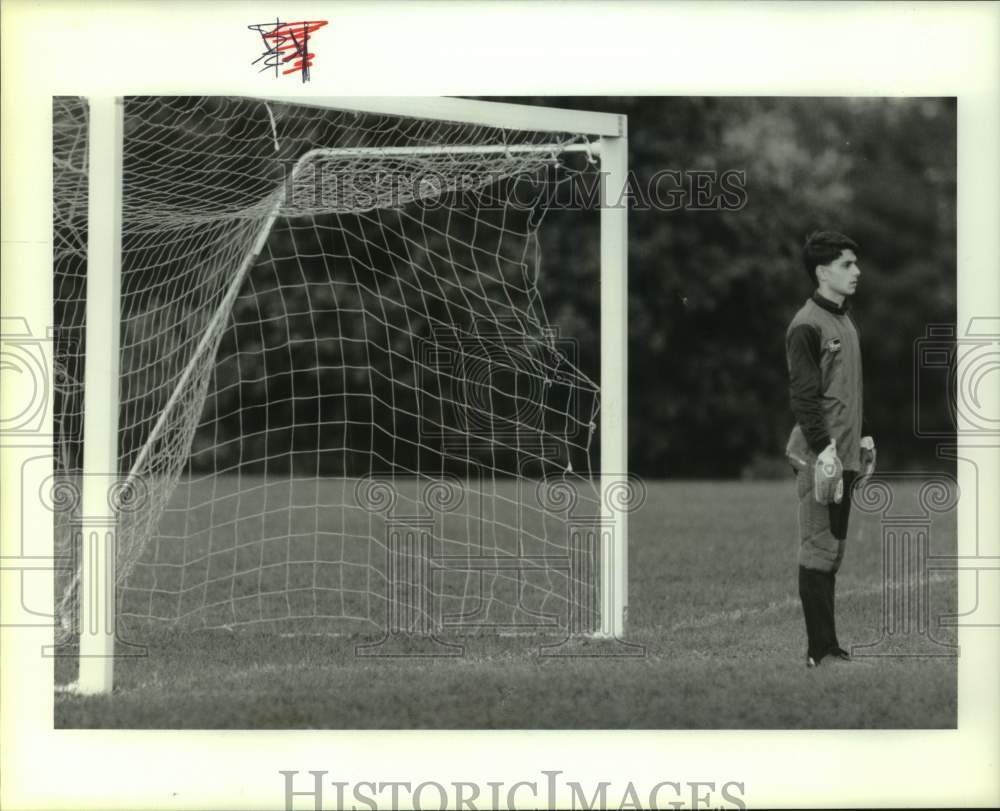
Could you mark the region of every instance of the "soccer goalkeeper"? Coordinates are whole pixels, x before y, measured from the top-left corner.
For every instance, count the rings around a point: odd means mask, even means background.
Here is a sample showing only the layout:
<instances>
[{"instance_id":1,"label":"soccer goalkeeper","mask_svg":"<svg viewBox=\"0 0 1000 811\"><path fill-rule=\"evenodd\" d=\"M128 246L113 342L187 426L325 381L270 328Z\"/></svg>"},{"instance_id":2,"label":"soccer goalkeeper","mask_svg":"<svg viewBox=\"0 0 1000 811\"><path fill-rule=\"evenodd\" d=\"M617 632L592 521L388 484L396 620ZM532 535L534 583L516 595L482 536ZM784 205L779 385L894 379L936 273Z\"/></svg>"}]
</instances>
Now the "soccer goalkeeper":
<instances>
[{"instance_id":1,"label":"soccer goalkeeper","mask_svg":"<svg viewBox=\"0 0 1000 811\"><path fill-rule=\"evenodd\" d=\"M790 381L790 403L796 422L785 451L796 472L800 540L799 553L799 593L804 613L808 642L806 665L813 668L823 661L850 661L850 656L838 643L835 620L835 580L844 555L853 484L858 476L874 472L875 443L863 425L862 367L858 332L847 311L847 299L855 293L860 275L854 241L836 232L816 232L809 236L802 251L806 270L817 290L795 315L786 332L786 350Z\"/></svg>"}]
</instances>

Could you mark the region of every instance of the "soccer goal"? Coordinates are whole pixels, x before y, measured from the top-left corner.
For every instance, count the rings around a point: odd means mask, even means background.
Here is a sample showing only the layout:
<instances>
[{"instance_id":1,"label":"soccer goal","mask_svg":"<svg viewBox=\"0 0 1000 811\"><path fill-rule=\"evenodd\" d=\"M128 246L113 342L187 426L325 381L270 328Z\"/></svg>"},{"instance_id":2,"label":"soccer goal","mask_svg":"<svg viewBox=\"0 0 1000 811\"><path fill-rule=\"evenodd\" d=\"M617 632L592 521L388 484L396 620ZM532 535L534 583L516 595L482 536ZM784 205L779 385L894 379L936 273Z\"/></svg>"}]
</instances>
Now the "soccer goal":
<instances>
[{"instance_id":1,"label":"soccer goal","mask_svg":"<svg viewBox=\"0 0 1000 811\"><path fill-rule=\"evenodd\" d=\"M79 639L81 693L110 691L117 630L160 626L290 633L355 633L374 651L392 636L512 631L622 638L627 608L626 409L626 121L619 115L445 98L329 98L127 97L54 100L56 474L75 493L56 516L56 553L70 562L57 576L57 619L68 635ZM577 245L593 244L592 262L568 269L547 251L546 228ZM567 292L599 289L590 321ZM572 283L552 284L549 267L574 274Z\"/></svg>"}]
</instances>

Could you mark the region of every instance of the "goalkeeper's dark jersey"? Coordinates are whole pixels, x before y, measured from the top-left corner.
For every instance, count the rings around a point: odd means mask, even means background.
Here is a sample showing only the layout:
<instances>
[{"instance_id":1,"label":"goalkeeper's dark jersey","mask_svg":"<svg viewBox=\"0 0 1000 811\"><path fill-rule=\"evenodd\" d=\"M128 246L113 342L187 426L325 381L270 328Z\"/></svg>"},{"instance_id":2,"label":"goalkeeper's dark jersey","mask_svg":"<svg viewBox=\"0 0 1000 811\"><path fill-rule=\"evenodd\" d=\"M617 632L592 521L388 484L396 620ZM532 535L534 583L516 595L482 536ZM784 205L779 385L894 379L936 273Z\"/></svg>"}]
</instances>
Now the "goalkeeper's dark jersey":
<instances>
[{"instance_id":1,"label":"goalkeeper's dark jersey","mask_svg":"<svg viewBox=\"0 0 1000 811\"><path fill-rule=\"evenodd\" d=\"M793 317L786 334L786 349L789 373L791 408L797 423L789 443L790 450L798 444L807 444L812 453L817 454L827 446L831 438L835 440L837 452L846 470L860 470L860 439L862 435L863 405L862 363L857 329L847 312L847 306L838 306L816 292Z\"/></svg>"}]
</instances>

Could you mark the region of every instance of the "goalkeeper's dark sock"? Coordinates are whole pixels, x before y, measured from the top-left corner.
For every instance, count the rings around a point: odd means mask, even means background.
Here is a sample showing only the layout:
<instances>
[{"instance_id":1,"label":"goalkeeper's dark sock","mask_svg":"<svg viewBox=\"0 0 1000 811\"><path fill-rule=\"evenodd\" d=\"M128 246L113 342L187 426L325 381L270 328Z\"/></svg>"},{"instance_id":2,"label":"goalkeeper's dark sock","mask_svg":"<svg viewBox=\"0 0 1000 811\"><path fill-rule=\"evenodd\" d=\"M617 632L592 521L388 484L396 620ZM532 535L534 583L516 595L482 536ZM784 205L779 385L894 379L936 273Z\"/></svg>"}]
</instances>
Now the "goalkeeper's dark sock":
<instances>
[{"instance_id":1,"label":"goalkeeper's dark sock","mask_svg":"<svg viewBox=\"0 0 1000 811\"><path fill-rule=\"evenodd\" d=\"M826 614L827 616L825 589L822 581L825 573L799 566L799 594L802 605L806 628L808 644L807 655L818 663L829 650L828 630L826 626Z\"/></svg>"},{"instance_id":2,"label":"goalkeeper's dark sock","mask_svg":"<svg viewBox=\"0 0 1000 811\"><path fill-rule=\"evenodd\" d=\"M837 638L835 612L835 600L836 574L833 572L822 573L825 575L823 584L824 592L824 606L827 619L828 629L828 644L827 653L833 653L842 652Z\"/></svg>"}]
</instances>

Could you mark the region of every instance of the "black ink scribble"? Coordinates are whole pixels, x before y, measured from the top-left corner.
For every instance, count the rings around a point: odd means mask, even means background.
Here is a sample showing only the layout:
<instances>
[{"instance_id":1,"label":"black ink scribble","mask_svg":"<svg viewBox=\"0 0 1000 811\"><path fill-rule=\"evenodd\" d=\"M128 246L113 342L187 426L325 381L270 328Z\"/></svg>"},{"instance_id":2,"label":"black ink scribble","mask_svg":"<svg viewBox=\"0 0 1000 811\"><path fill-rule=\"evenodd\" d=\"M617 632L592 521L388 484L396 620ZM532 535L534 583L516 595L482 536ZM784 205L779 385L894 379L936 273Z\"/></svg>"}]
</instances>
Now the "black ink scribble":
<instances>
[{"instance_id":1,"label":"black ink scribble","mask_svg":"<svg viewBox=\"0 0 1000 811\"><path fill-rule=\"evenodd\" d=\"M301 72L303 83L310 80L310 70L315 54L309 52L310 34L327 25L327 21L316 21L282 22L278 18L273 22L249 25L248 28L259 33L267 50L251 64L264 63L259 72L274 70L275 77ZM284 71L280 68L291 63Z\"/></svg>"}]
</instances>

